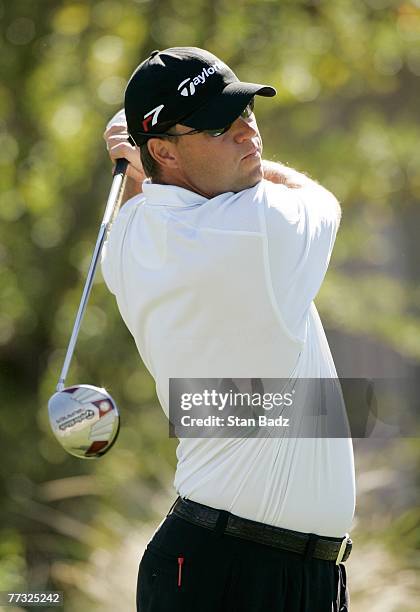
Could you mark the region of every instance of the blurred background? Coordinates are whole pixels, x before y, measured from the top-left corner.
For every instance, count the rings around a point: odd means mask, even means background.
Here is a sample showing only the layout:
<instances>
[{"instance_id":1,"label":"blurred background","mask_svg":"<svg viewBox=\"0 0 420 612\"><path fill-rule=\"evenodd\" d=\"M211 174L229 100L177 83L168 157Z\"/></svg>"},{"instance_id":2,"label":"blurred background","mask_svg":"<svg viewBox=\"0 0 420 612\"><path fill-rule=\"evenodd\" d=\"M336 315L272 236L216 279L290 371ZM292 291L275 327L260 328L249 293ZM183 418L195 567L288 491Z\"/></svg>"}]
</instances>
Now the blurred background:
<instances>
[{"instance_id":1,"label":"blurred background","mask_svg":"<svg viewBox=\"0 0 420 612\"><path fill-rule=\"evenodd\" d=\"M115 448L99 461L82 461L66 455L48 430L47 403L57 383L111 181L111 169L102 137L106 122L122 105L124 86L134 67L154 49L190 44L207 48L228 63L242 80L269 83L279 90L275 99L258 98L256 112L265 146L265 156L306 172L333 191L342 203L343 219L327 278L317 300L339 373L343 376L420 376L420 139L419 116L420 78L420 0L119 0L0 0L1 47L0 122L0 389L2 404L0 424L0 590L64 590L66 612L133 610L138 564L145 544L174 499L173 482L176 441L168 438L167 423L156 400L153 381L143 365L99 270L67 381L105 386L116 399L122 413L122 430ZM420 546L418 482L420 447L415 430L411 438L354 439L358 496L353 533L356 548L348 564L353 612L413 612L420 609L419 589L416 585Z\"/></svg>"}]
</instances>

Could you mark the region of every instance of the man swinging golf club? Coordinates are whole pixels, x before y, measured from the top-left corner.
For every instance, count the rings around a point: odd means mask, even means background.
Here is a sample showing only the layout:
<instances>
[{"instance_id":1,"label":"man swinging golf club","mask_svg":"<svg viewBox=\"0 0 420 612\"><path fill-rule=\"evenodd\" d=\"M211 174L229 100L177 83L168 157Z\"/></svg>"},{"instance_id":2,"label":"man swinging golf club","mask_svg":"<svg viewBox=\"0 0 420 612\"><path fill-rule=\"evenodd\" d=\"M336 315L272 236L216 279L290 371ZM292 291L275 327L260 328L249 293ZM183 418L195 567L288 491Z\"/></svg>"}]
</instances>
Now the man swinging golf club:
<instances>
[{"instance_id":1,"label":"man swinging golf club","mask_svg":"<svg viewBox=\"0 0 420 612\"><path fill-rule=\"evenodd\" d=\"M120 210L103 251L102 268L104 278L135 341L143 361L155 379L158 397L167 415L169 403L169 379L191 378L268 379L282 378L331 379L337 376L325 334L313 301L325 277L340 219L340 208L335 197L311 179L282 165L262 160L262 142L253 110L255 96L275 96L275 90L269 86L240 81L225 63L203 49L184 47L155 51L139 65L128 82L125 97L126 124L117 120L104 134L112 160L124 157L129 160L128 194L133 196ZM231 438L180 437L177 453L178 462L174 483L178 498L153 536L141 560L137 590L137 609L142 612L325 612L349 610L344 563L351 552L350 528L356 502L351 438L305 437L241 437Z\"/></svg>"}]
</instances>

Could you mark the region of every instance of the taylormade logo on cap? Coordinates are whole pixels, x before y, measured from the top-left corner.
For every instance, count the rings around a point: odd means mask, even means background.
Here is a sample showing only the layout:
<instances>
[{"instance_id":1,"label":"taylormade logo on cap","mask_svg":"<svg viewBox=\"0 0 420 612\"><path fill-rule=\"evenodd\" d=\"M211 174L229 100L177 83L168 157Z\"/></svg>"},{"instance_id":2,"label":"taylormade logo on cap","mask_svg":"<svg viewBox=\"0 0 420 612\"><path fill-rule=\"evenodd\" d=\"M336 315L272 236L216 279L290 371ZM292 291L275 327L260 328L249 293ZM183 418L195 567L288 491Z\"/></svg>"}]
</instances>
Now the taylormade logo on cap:
<instances>
[{"instance_id":1,"label":"taylormade logo on cap","mask_svg":"<svg viewBox=\"0 0 420 612\"><path fill-rule=\"evenodd\" d=\"M191 96L195 94L196 90L196 86L200 85L205 83L206 79L215 73L222 65L217 62L208 68L204 67L201 73L193 78L189 77L181 82L178 86L178 90L182 96Z\"/></svg>"}]
</instances>

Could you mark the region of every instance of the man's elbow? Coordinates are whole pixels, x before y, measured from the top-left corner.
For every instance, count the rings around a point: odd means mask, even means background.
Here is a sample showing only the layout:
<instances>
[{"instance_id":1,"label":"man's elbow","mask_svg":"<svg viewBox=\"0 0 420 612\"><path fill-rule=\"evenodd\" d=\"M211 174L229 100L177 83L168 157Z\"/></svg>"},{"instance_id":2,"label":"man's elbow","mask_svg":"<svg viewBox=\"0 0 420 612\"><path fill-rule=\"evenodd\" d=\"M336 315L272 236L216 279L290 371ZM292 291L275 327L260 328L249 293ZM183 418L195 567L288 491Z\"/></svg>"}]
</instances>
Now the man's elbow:
<instances>
[{"instance_id":1,"label":"man's elbow","mask_svg":"<svg viewBox=\"0 0 420 612\"><path fill-rule=\"evenodd\" d=\"M334 194L326 188L320 185L319 187L323 192L325 196L325 200L328 206L332 208L336 216L337 226L339 226L341 220L342 212L340 203Z\"/></svg>"},{"instance_id":2,"label":"man's elbow","mask_svg":"<svg viewBox=\"0 0 420 612\"><path fill-rule=\"evenodd\" d=\"M339 227L341 220L342 215L342 211L340 203L336 197L330 192L329 192L332 198L332 204L334 207L337 223L337 227Z\"/></svg>"}]
</instances>

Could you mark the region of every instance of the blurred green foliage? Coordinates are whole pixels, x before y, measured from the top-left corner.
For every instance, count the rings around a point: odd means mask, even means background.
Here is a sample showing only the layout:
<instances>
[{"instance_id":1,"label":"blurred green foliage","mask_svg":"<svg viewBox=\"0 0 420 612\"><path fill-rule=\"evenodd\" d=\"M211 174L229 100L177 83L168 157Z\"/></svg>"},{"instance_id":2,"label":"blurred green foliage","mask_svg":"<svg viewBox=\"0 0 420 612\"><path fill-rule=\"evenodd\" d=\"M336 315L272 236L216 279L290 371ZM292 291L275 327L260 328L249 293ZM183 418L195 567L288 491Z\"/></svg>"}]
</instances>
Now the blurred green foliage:
<instances>
[{"instance_id":1,"label":"blurred green foliage","mask_svg":"<svg viewBox=\"0 0 420 612\"><path fill-rule=\"evenodd\" d=\"M266 158L282 161L310 174L331 189L343 204L343 221L329 275L317 302L328 326L350 333L370 334L411 360L420 360L419 222L420 160L418 110L420 66L420 2L416 0L195 0L41 0L0 0L1 46L0 123L0 318L1 460L0 589L61 588L67 592L66 610L100 610L98 593L81 579L98 562L94 552L112 550L141 524L157 516L173 474L175 442L167 438L167 425L155 398L153 381L142 365L131 336L124 327L115 304L98 273L68 380L106 386L122 408L123 425L118 445L100 462L82 462L65 455L50 434L46 406L57 382L111 179L110 164L101 138L106 122L122 105L124 86L134 67L154 49L186 44L206 47L232 66L242 80L273 84L278 90L277 98L258 100L256 111L264 141ZM410 506L393 511L383 526L384 531L395 518L395 529L387 538L396 555L411 549L418 536L405 536L418 526L418 516ZM412 466L419 453L416 441L407 450L404 461ZM402 458L395 452L395 469L402 465Z\"/></svg>"}]
</instances>

